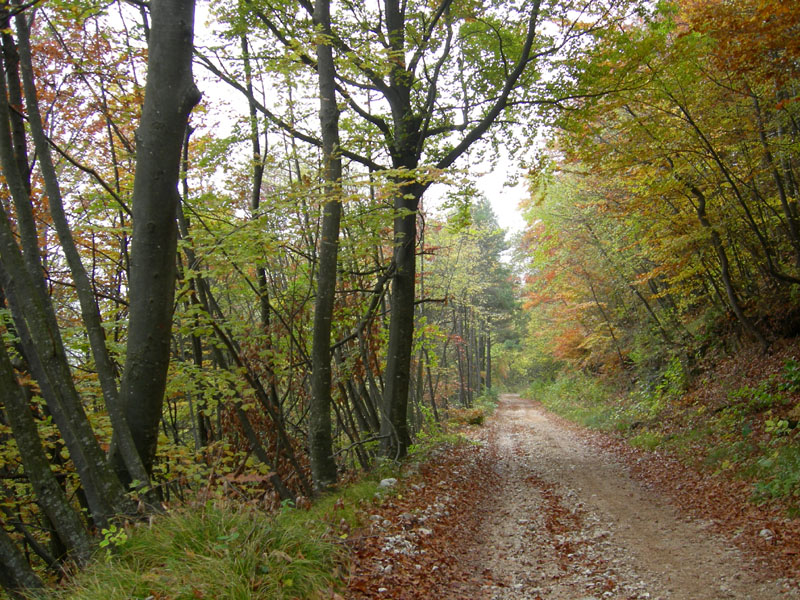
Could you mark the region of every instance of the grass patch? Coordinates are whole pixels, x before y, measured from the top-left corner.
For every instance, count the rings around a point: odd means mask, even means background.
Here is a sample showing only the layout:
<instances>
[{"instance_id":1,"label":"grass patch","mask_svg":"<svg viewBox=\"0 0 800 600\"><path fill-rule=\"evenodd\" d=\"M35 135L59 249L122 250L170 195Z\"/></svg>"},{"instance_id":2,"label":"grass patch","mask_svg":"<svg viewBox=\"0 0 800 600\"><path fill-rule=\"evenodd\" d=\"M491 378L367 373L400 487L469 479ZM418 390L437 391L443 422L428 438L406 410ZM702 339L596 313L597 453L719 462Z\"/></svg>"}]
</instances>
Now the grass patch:
<instances>
[{"instance_id":1,"label":"grass patch","mask_svg":"<svg viewBox=\"0 0 800 600\"><path fill-rule=\"evenodd\" d=\"M656 432L648 431L644 431L628 439L632 446L645 449L651 451L657 448L662 442L662 436Z\"/></svg>"},{"instance_id":2,"label":"grass patch","mask_svg":"<svg viewBox=\"0 0 800 600\"><path fill-rule=\"evenodd\" d=\"M342 584L346 552L339 540L348 536L346 532L363 524L365 508L375 501L376 484L375 480L365 480L345 487L320 499L308 510L285 506L275 514L267 514L255 508L220 501L184 508L153 518L150 523L131 525L106 536L108 544L98 552L95 561L62 588L37 597L64 600L142 600L148 598L163 600L227 599L234 600L328 599Z\"/></svg>"},{"instance_id":3,"label":"grass patch","mask_svg":"<svg viewBox=\"0 0 800 600\"><path fill-rule=\"evenodd\" d=\"M124 539L111 544L109 553L100 552L95 562L75 577L67 587L50 593L47 598L70 600L136 600L150 598L165 600L190 600L220 598L235 600L261 599L324 598L337 583L337 566L342 559L341 551L327 535L324 522L313 519L308 512L304 518L297 518L286 510L273 518L255 510L210 502L192 509L183 509L154 518L151 523L128 527Z\"/></svg>"},{"instance_id":4,"label":"grass patch","mask_svg":"<svg viewBox=\"0 0 800 600\"><path fill-rule=\"evenodd\" d=\"M591 428L609 431L621 429L620 412L614 401L613 392L598 380L580 373L567 375L563 374L551 382L535 382L528 391L531 398L541 401L548 409L570 420Z\"/></svg>"},{"instance_id":5,"label":"grass patch","mask_svg":"<svg viewBox=\"0 0 800 600\"><path fill-rule=\"evenodd\" d=\"M406 466L410 472L415 471L419 464L426 462L434 452L443 447L474 443L458 430L461 427L468 425L480 426L485 422L486 414L482 409L477 408L473 409L452 409L448 411L446 422L437 424L432 418L426 422L426 426L415 437L415 441L409 448ZM388 466L396 468L397 464L392 461L386 461ZM475 416L471 416L468 411L476 411Z\"/></svg>"}]
</instances>

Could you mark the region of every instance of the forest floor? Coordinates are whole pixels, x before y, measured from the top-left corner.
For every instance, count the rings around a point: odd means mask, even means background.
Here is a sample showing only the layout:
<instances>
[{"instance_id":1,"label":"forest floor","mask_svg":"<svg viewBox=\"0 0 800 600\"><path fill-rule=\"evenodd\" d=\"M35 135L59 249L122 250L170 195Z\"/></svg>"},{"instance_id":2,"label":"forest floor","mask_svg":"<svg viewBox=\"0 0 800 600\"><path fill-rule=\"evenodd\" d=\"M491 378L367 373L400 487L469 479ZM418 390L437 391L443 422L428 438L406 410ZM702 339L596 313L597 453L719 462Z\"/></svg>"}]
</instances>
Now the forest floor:
<instances>
[{"instance_id":1,"label":"forest floor","mask_svg":"<svg viewBox=\"0 0 800 600\"><path fill-rule=\"evenodd\" d=\"M370 511L369 526L348 537L353 559L346 598L535 600L668 599L695 600L800 598L797 581L800 576L800 531L797 520L784 519L779 512L750 505L739 487L696 473L663 456L633 449L604 435L582 430L545 411L538 403L512 395L502 395L498 409L486 426L470 432L476 443L445 448L417 468L398 489Z\"/></svg>"}]
</instances>

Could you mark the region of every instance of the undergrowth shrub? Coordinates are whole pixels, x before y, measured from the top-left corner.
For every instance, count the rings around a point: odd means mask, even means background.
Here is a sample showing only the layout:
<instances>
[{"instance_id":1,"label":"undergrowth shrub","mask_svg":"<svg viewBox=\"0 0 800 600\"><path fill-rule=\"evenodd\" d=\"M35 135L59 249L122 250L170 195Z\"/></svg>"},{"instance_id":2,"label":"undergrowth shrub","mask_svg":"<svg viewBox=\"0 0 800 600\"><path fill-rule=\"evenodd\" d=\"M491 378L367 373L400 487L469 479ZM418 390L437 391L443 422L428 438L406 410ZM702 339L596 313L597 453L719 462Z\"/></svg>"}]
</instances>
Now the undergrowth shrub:
<instances>
[{"instance_id":1,"label":"undergrowth shrub","mask_svg":"<svg viewBox=\"0 0 800 600\"><path fill-rule=\"evenodd\" d=\"M492 389L486 389L475 400L472 407L468 408L452 408L448 410L447 416L449 422L457 425L483 425L488 417L493 413L497 406L499 398L498 390Z\"/></svg>"},{"instance_id":2,"label":"undergrowth shrub","mask_svg":"<svg viewBox=\"0 0 800 600\"><path fill-rule=\"evenodd\" d=\"M490 388L483 390L476 400L475 405L482 408L493 411L496 408L499 401L499 393L497 388Z\"/></svg>"},{"instance_id":3,"label":"undergrowth shrub","mask_svg":"<svg viewBox=\"0 0 800 600\"><path fill-rule=\"evenodd\" d=\"M774 378L771 377L761 382L754 387L748 386L744 386L728 393L728 402L732 406L738 406L741 411L747 413L755 413L760 412L780 406L786 405L790 400L780 392L781 386L776 383Z\"/></svg>"},{"instance_id":4,"label":"undergrowth shrub","mask_svg":"<svg viewBox=\"0 0 800 600\"><path fill-rule=\"evenodd\" d=\"M471 408L463 408L451 409L448 413L448 418L452 423L460 425L481 425L485 422L486 414L482 408L476 407Z\"/></svg>"},{"instance_id":5,"label":"undergrowth shrub","mask_svg":"<svg viewBox=\"0 0 800 600\"><path fill-rule=\"evenodd\" d=\"M791 505L791 513L796 517L800 512L800 445L796 438L790 443L782 444L774 448L771 453L757 461L757 475L760 480L755 486L754 499L759 502L777 498L788 499Z\"/></svg>"},{"instance_id":6,"label":"undergrowth shrub","mask_svg":"<svg viewBox=\"0 0 800 600\"><path fill-rule=\"evenodd\" d=\"M800 391L800 363L794 358L790 358L784 363L783 374L784 381L780 386L783 391L794 392Z\"/></svg>"}]
</instances>

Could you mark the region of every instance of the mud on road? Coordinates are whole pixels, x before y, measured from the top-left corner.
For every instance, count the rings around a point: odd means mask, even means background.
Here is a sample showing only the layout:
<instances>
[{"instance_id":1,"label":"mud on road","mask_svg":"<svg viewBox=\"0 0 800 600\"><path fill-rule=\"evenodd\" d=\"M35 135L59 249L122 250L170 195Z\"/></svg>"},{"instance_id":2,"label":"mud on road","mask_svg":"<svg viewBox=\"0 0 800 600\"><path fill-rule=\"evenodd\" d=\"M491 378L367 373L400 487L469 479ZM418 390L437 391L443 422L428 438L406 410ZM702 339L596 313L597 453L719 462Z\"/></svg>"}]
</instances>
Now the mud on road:
<instances>
[{"instance_id":1,"label":"mud on road","mask_svg":"<svg viewBox=\"0 0 800 600\"><path fill-rule=\"evenodd\" d=\"M496 600L527 599L558 600L643 599L712 600L728 599L769 600L800 597L790 582L771 579L759 572L731 541L712 532L712 522L693 519L632 478L614 454L590 444L533 403L514 395L504 395L490 425L477 434L489 454L498 488L479 508L482 519L475 535L472 567L477 576L473 597Z\"/></svg>"}]
</instances>

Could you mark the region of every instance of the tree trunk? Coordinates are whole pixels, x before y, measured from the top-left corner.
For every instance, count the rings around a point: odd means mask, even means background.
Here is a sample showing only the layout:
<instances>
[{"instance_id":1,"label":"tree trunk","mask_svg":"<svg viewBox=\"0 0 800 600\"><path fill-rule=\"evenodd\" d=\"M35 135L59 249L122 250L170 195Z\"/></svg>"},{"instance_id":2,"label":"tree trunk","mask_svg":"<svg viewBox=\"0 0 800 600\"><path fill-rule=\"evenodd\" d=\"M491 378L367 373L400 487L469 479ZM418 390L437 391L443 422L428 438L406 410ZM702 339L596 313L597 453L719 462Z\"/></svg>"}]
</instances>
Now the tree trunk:
<instances>
[{"instance_id":1,"label":"tree trunk","mask_svg":"<svg viewBox=\"0 0 800 600\"><path fill-rule=\"evenodd\" d=\"M114 431L115 438L126 467L132 478L144 486L148 481L148 475L136 450L133 438L120 405L113 364L107 349L100 311L94 295L93 287L74 241L68 220L63 208L61 191L39 108L32 61L28 27L24 13L16 17L20 49L20 61L29 125L45 187L51 216L76 289L81 309L81 317L86 329L100 384Z\"/></svg>"},{"instance_id":2,"label":"tree trunk","mask_svg":"<svg viewBox=\"0 0 800 600\"><path fill-rule=\"evenodd\" d=\"M424 348L426 376L430 398L430 401L434 419L436 423L440 423L440 416L439 416L436 398L436 390L438 386L438 379L437 382L437 386L434 386L430 363L429 351Z\"/></svg>"},{"instance_id":3,"label":"tree trunk","mask_svg":"<svg viewBox=\"0 0 800 600\"><path fill-rule=\"evenodd\" d=\"M58 536L66 545L72 559L80 564L88 560L93 548L91 539L80 516L69 503L51 468L50 463L44 451L30 407L19 386L4 345L0 342L0 397L24 466L25 472L34 490L38 503L55 528Z\"/></svg>"},{"instance_id":4,"label":"tree trunk","mask_svg":"<svg viewBox=\"0 0 800 600\"><path fill-rule=\"evenodd\" d=\"M21 82L19 75L19 55L10 30L10 19L6 13L1 23L3 31L2 35L3 55L7 79L9 104L13 106L23 106ZM23 179L26 189L29 194L31 190L30 179L30 169L28 161L28 153L27 138L23 118L21 114L15 111L10 114L13 149L18 171Z\"/></svg>"},{"instance_id":5,"label":"tree trunk","mask_svg":"<svg viewBox=\"0 0 800 600\"><path fill-rule=\"evenodd\" d=\"M787 225L787 231L795 256L795 268L800 270L800 225L796 215L792 212L782 176L774 158L768 142L767 133L758 98L754 92L751 96L755 113L758 132L767 165L773 177Z\"/></svg>"},{"instance_id":6,"label":"tree trunk","mask_svg":"<svg viewBox=\"0 0 800 600\"><path fill-rule=\"evenodd\" d=\"M484 332L483 330L477 339L478 366L479 364L478 371L480 387L479 389L481 394L487 389L485 377L486 371L486 342L485 338L487 334L484 326Z\"/></svg>"},{"instance_id":7,"label":"tree trunk","mask_svg":"<svg viewBox=\"0 0 800 600\"><path fill-rule=\"evenodd\" d=\"M486 387L490 391L492 388L492 354L491 350L492 346L491 339L491 331L487 329L486 338L486 373L485 377Z\"/></svg>"},{"instance_id":8,"label":"tree trunk","mask_svg":"<svg viewBox=\"0 0 800 600\"><path fill-rule=\"evenodd\" d=\"M188 126L184 142L182 160L182 178L183 196L177 212L178 231L179 239L190 241L189 227L190 223L183 210L183 205L189 195L187 175L189 168L189 139L193 129ZM196 450L206 446L211 442L211 429L208 417L206 413L208 407L202 390L204 386L200 381L201 391L198 397L196 415L194 419L196 426ZM203 367L203 345L201 337L197 332L193 330L191 337L192 358L196 367L202 371ZM191 276L189 280L189 298L186 302L187 309L193 304L199 304L198 298L200 284L197 277ZM186 255L190 268L195 269L199 267L193 247L190 242L182 249ZM194 319L194 327L199 330L200 320L199 315L195 314ZM180 255L178 255L178 264L180 264Z\"/></svg>"},{"instance_id":9,"label":"tree trunk","mask_svg":"<svg viewBox=\"0 0 800 600\"><path fill-rule=\"evenodd\" d=\"M728 258L719 234L712 226L707 216L705 195L695 185L689 185L690 190L697 200L695 208L698 219L702 226L710 233L712 244L719 260L722 280L724 285L729 304L745 330L755 337L765 352L769 345L766 339L745 313L738 298L731 278Z\"/></svg>"},{"instance_id":10,"label":"tree trunk","mask_svg":"<svg viewBox=\"0 0 800 600\"><path fill-rule=\"evenodd\" d=\"M337 262L341 213L340 193L342 166L339 154L339 112L336 102L333 53L329 43L317 43L317 69L319 81L320 105L319 112L323 146L325 203L323 208L317 276L317 287L314 316L312 351L311 397L309 413L310 459L313 485L316 493L323 492L337 481L336 464L333 455L331 426L331 357L330 342L337 273ZM331 35L330 12L330 0L316 0L314 8L314 21L326 37Z\"/></svg>"},{"instance_id":11,"label":"tree trunk","mask_svg":"<svg viewBox=\"0 0 800 600\"><path fill-rule=\"evenodd\" d=\"M129 333L120 396L137 449L148 472L153 468L170 354L170 343L176 270L175 257L177 238L176 213L179 200L178 183L182 146L190 112L201 98L192 78L194 0L151 0L152 27L149 39L148 69L142 118L137 134L136 169L133 196L133 236L131 253Z\"/></svg>"},{"instance_id":12,"label":"tree trunk","mask_svg":"<svg viewBox=\"0 0 800 600\"><path fill-rule=\"evenodd\" d=\"M402 185L395 195L394 242L394 260L396 271L393 279L384 396L381 425L382 447L385 456L401 458L406 455L410 440L407 423L407 412L414 324L415 279L416 261L416 225L418 198L413 193L407 194Z\"/></svg>"},{"instance_id":13,"label":"tree trunk","mask_svg":"<svg viewBox=\"0 0 800 600\"><path fill-rule=\"evenodd\" d=\"M0 527L0 584L11 592L15 598L27 597L16 593L22 590L32 590L42 588L43 584L41 580L35 573L22 553L15 544L4 528Z\"/></svg>"}]
</instances>

